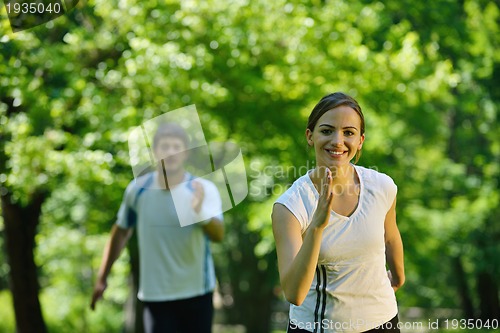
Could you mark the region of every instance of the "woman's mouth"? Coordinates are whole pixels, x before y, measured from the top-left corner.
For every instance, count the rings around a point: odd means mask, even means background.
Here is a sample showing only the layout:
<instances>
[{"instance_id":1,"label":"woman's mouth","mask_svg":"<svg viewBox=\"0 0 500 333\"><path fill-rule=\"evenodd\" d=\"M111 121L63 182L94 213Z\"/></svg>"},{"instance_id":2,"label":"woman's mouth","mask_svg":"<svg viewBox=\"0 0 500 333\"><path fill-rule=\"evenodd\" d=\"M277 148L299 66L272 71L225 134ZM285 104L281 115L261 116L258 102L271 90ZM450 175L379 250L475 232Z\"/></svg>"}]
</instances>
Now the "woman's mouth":
<instances>
[{"instance_id":1,"label":"woman's mouth","mask_svg":"<svg viewBox=\"0 0 500 333\"><path fill-rule=\"evenodd\" d=\"M330 156L334 158L338 158L342 156L348 152L341 150L333 150L325 149L325 150Z\"/></svg>"}]
</instances>

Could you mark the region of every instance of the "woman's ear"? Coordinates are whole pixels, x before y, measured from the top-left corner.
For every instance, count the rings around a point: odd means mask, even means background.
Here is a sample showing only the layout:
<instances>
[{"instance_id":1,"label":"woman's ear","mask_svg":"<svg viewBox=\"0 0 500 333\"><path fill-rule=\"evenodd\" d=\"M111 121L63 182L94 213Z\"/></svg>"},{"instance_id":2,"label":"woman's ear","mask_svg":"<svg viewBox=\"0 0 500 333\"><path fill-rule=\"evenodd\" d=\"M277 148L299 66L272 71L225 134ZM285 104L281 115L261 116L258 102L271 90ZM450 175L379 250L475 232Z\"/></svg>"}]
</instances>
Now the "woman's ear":
<instances>
[{"instance_id":1,"label":"woman's ear","mask_svg":"<svg viewBox=\"0 0 500 333\"><path fill-rule=\"evenodd\" d=\"M365 141L365 136L363 133L360 138L360 143L358 147L358 150L361 150L363 145L364 139Z\"/></svg>"},{"instance_id":2,"label":"woman's ear","mask_svg":"<svg viewBox=\"0 0 500 333\"><path fill-rule=\"evenodd\" d=\"M312 131L308 128L307 127L305 134L307 142L310 147L313 147L314 145L314 143L312 139Z\"/></svg>"}]
</instances>

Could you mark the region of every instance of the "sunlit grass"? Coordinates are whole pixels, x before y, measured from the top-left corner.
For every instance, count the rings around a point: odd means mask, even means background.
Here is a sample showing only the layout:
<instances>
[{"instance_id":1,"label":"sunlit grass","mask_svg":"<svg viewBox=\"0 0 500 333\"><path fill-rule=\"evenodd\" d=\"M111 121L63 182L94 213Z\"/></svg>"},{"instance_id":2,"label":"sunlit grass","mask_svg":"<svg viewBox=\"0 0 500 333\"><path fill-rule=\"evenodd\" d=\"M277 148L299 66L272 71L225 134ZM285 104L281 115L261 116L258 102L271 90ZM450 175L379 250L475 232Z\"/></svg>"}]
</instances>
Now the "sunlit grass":
<instances>
[{"instance_id":1,"label":"sunlit grass","mask_svg":"<svg viewBox=\"0 0 500 333\"><path fill-rule=\"evenodd\" d=\"M0 309L1 307L0 316L0 332L15 332L15 318L13 310L12 299L10 291L6 290L0 291Z\"/></svg>"}]
</instances>

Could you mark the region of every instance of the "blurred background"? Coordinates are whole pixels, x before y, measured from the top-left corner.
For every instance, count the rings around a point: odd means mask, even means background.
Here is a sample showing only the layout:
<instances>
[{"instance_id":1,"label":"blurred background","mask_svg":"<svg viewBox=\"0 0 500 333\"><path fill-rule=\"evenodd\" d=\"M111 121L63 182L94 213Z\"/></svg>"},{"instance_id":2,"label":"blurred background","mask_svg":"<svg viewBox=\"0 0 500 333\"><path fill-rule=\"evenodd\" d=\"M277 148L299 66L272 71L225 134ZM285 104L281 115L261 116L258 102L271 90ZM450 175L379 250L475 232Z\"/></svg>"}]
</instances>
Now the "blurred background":
<instances>
[{"instance_id":1,"label":"blurred background","mask_svg":"<svg viewBox=\"0 0 500 333\"><path fill-rule=\"evenodd\" d=\"M248 177L249 195L242 203L225 214L226 241L213 246L218 278L216 332L279 333L286 329L287 305L280 290L270 216L273 202L291 183L315 164L304 137L307 117L318 100L327 93L341 90L357 98L365 113L366 139L360 164L391 175L399 187L397 216L405 247L406 285L397 293L403 332L468 331L481 325L489 332L498 331L500 264L500 127L500 4L499 0L371 1L364 0L308 1L225 0L185 1L94 0L77 4L75 9L55 20L24 31L12 33L4 6L0 16L0 246L0 332L51 332L141 332L134 286L137 273L137 251L133 242L114 267L104 299L93 313L89 309L91 292L109 230L113 224L125 187L133 177L129 161L127 138L132 128L165 112L195 103L208 141L235 141L242 149ZM452 319L474 319L474 326L452 325Z\"/></svg>"}]
</instances>

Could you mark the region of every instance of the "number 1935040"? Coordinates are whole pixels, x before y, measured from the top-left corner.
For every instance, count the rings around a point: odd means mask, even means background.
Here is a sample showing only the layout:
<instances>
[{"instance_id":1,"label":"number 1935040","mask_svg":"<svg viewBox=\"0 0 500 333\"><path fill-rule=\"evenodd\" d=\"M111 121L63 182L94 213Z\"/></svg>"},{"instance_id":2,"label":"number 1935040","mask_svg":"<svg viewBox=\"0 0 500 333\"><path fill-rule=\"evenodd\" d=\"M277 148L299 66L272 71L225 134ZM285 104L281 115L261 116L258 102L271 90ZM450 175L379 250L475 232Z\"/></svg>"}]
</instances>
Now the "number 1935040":
<instances>
[{"instance_id":1,"label":"number 1935040","mask_svg":"<svg viewBox=\"0 0 500 333\"><path fill-rule=\"evenodd\" d=\"M13 14L33 14L56 13L61 13L63 10L60 3L54 2L56 3L50 3L46 4L42 3L19 3L7 3L5 4L8 15Z\"/></svg>"},{"instance_id":2,"label":"number 1935040","mask_svg":"<svg viewBox=\"0 0 500 333\"><path fill-rule=\"evenodd\" d=\"M452 329L454 330L459 329L463 330L470 329L493 329L495 330L499 328L499 321L496 319L489 320L473 319L447 319L442 322L442 327L446 329Z\"/></svg>"}]
</instances>

